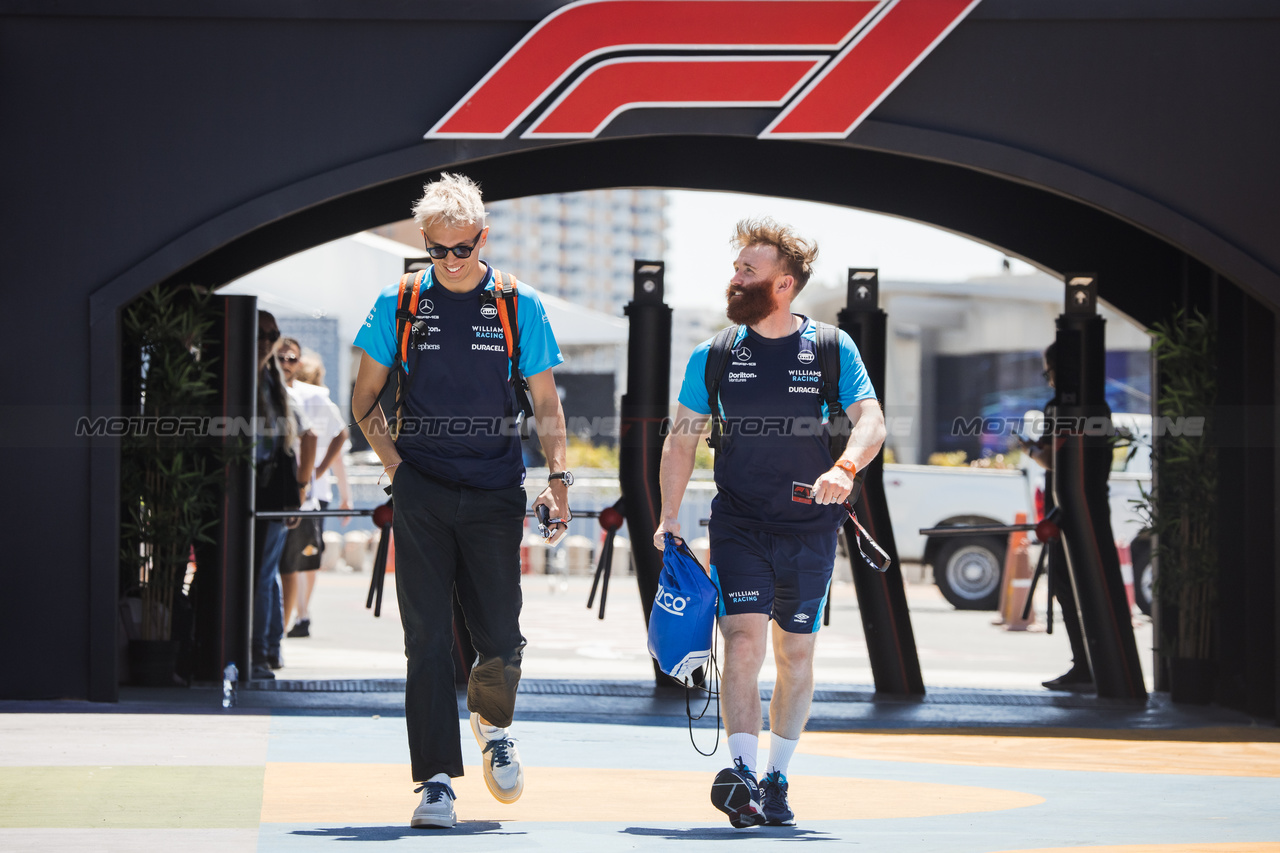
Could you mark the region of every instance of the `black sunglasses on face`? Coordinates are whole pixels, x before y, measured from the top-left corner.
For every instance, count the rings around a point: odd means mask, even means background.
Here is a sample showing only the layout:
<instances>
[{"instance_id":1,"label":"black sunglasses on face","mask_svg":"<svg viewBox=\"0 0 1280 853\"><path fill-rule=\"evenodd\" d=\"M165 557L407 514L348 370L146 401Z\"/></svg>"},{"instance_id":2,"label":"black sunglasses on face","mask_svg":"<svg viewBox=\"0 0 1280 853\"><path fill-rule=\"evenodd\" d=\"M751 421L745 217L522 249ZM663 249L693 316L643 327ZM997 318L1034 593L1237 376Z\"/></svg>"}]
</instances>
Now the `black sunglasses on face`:
<instances>
[{"instance_id":1,"label":"black sunglasses on face","mask_svg":"<svg viewBox=\"0 0 1280 853\"><path fill-rule=\"evenodd\" d=\"M437 260L441 260L447 257L451 251L458 259L465 259L469 257L474 250L483 231L483 226L472 240L472 245L461 245L450 247L427 245L426 251L430 257ZM424 243L426 240L424 233Z\"/></svg>"},{"instance_id":2,"label":"black sunglasses on face","mask_svg":"<svg viewBox=\"0 0 1280 853\"><path fill-rule=\"evenodd\" d=\"M281 333L278 328L267 331L259 329L258 336L258 340L263 340L274 343L280 339Z\"/></svg>"}]
</instances>

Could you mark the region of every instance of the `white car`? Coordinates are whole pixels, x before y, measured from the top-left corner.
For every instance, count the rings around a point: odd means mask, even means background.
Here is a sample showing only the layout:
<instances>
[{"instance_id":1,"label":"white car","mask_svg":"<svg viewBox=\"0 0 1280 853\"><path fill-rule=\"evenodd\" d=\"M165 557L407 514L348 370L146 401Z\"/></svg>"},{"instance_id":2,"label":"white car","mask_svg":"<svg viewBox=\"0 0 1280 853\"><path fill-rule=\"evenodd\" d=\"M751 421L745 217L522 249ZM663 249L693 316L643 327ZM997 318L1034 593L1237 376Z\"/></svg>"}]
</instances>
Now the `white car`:
<instances>
[{"instance_id":1,"label":"white car","mask_svg":"<svg viewBox=\"0 0 1280 853\"><path fill-rule=\"evenodd\" d=\"M1030 523L1038 519L1044 483L1044 470L1026 458L1019 469L1001 469L890 464L884 465L884 485L900 560L923 562L933 567L934 580L945 598L959 609L994 610L998 604L1008 538L1007 534L975 534L971 536L926 537L918 532L922 529L942 526L1011 525L1022 512ZM1125 413L1113 415L1113 424L1122 431L1110 480L1111 525L1117 544L1130 546L1136 603L1148 613L1151 591L1150 547L1141 516L1133 504L1150 485L1151 416ZM1030 436L1037 437L1040 412L1027 412L1026 422Z\"/></svg>"}]
</instances>

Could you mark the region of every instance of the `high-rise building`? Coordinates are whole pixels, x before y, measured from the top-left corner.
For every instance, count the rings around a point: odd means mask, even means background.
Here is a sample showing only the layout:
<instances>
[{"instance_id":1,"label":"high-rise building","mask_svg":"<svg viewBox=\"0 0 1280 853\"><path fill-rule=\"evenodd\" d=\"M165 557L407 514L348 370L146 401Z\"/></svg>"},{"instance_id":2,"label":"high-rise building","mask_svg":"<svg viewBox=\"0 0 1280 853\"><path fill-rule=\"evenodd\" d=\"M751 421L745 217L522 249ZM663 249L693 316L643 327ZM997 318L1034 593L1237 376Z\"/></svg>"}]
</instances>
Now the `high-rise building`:
<instances>
[{"instance_id":1,"label":"high-rise building","mask_svg":"<svg viewBox=\"0 0 1280 853\"><path fill-rule=\"evenodd\" d=\"M486 203L491 229L483 257L501 270L508 271L547 294L560 297L582 307L618 316L632 296L634 259L662 259L666 248L664 237L665 192L655 189L611 189L537 196ZM412 220L380 228L374 232L415 245L422 241Z\"/></svg>"}]
</instances>

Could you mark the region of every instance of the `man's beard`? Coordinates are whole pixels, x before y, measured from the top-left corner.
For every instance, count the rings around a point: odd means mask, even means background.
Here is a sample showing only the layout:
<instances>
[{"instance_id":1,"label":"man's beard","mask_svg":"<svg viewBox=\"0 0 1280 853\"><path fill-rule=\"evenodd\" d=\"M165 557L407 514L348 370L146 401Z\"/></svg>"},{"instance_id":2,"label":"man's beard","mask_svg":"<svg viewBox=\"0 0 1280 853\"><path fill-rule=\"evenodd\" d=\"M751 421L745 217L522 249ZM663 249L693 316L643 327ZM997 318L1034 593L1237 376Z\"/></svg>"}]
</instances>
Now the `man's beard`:
<instances>
[{"instance_id":1,"label":"man's beard","mask_svg":"<svg viewBox=\"0 0 1280 853\"><path fill-rule=\"evenodd\" d=\"M773 281L762 281L740 289L730 284L726 291L727 306L726 311L727 317L732 323L753 326L760 322L776 310L778 305L773 289ZM735 297L735 293L741 294Z\"/></svg>"}]
</instances>

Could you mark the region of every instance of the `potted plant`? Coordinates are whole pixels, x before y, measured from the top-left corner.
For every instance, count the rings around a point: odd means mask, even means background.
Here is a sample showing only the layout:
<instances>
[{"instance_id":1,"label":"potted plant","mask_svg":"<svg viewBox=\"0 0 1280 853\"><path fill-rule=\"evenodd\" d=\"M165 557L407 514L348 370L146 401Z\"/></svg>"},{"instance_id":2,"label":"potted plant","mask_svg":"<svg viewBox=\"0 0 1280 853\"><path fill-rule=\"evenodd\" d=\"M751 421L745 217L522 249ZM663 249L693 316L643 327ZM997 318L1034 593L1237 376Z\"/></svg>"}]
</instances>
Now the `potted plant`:
<instances>
[{"instance_id":1,"label":"potted plant","mask_svg":"<svg viewBox=\"0 0 1280 853\"><path fill-rule=\"evenodd\" d=\"M210 333L216 322L209 293L193 287L156 287L144 294L125 311L123 319L124 410L133 417L131 428L122 439L122 606L129 635L129 667L137 684L172 685L178 645L174 615L185 602L188 565L194 544L211 541L210 530L217 522L218 496L224 485L224 466L219 449L193 417L216 400L217 388L213 359L207 354Z\"/></svg>"},{"instance_id":2,"label":"potted plant","mask_svg":"<svg viewBox=\"0 0 1280 853\"><path fill-rule=\"evenodd\" d=\"M1216 399L1214 336L1210 321L1199 312L1187 313L1180 310L1169 322L1154 324L1152 334L1158 376L1157 411L1160 418L1183 427L1153 438L1154 483L1151 494L1144 492L1141 504L1157 543L1156 594L1160 603L1162 653L1169 662L1172 698L1176 701L1208 703L1213 692L1212 628L1216 612L1218 556L1216 533L1217 454L1212 442L1212 408Z\"/></svg>"}]
</instances>

